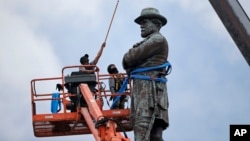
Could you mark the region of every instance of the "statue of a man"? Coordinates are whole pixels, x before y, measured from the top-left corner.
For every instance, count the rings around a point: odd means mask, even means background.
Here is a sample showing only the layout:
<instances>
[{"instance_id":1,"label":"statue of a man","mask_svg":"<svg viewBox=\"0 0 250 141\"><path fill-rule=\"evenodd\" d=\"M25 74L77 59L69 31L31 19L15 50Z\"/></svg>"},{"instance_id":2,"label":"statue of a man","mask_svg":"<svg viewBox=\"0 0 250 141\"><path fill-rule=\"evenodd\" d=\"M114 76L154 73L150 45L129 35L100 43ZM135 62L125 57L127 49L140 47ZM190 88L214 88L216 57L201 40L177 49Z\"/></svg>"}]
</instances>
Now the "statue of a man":
<instances>
[{"instance_id":1,"label":"statue of a man","mask_svg":"<svg viewBox=\"0 0 250 141\"><path fill-rule=\"evenodd\" d=\"M134 132L135 141L163 141L162 134L163 130L167 128L169 124L168 113L168 96L166 82L162 81L157 81L153 78L166 79L166 67L162 68L158 68L150 71L143 71L136 74L149 79L143 79L139 77L132 77L133 81L133 87L131 99L131 119ZM124 68L129 75L131 73L135 70L139 68L150 68L158 66L163 64L167 61L168 57L168 44L166 38L159 32L162 26L163 26L167 23L167 19L159 13L158 9L152 8L146 8L141 11L141 15L135 19L135 22L140 25L141 31L141 37L145 39L138 43L137 43L124 55L122 63Z\"/></svg>"}]
</instances>

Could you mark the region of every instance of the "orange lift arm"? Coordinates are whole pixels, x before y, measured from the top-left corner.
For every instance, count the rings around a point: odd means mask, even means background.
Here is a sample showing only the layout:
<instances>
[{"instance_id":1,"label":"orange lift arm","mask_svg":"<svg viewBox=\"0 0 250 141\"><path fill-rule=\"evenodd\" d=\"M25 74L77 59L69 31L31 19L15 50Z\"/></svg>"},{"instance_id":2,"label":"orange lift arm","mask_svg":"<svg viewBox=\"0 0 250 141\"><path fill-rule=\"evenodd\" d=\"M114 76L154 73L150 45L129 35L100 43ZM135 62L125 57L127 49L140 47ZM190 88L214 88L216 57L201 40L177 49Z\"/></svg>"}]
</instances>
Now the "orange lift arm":
<instances>
[{"instance_id":1,"label":"orange lift arm","mask_svg":"<svg viewBox=\"0 0 250 141\"><path fill-rule=\"evenodd\" d=\"M87 108L81 108L81 112L94 136L96 140L99 140L99 137L101 141L130 141L130 139L126 137L122 136L120 132L116 132L116 128L117 126L116 122L113 121L115 120L105 118L96 101L94 97L87 84L80 84L80 89L82 94L86 101L88 105L88 111ZM92 120L90 116L92 116L94 119L96 124L94 125ZM95 130L96 127L98 131Z\"/></svg>"},{"instance_id":2,"label":"orange lift arm","mask_svg":"<svg viewBox=\"0 0 250 141\"><path fill-rule=\"evenodd\" d=\"M87 108L83 108L82 106L81 111L81 113L83 116L91 132L96 140L97 141L101 141L100 137L98 136L98 132L96 128L95 130L94 124Z\"/></svg>"}]
</instances>

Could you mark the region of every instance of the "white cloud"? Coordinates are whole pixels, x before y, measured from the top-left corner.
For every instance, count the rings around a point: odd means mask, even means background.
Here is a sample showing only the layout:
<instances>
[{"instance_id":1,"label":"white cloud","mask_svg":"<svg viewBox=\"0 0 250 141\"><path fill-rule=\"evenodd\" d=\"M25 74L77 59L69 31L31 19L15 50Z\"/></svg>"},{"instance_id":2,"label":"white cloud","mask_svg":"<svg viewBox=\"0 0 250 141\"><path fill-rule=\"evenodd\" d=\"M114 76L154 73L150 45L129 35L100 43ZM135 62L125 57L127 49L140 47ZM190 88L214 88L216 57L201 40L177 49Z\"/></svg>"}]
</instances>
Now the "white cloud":
<instances>
[{"instance_id":1,"label":"white cloud","mask_svg":"<svg viewBox=\"0 0 250 141\"><path fill-rule=\"evenodd\" d=\"M1 79L0 84L1 88L2 96L0 104L0 109L1 113L5 113L5 118L1 122L1 139L6 141L11 140L27 140L27 133L32 134L31 122L30 103L30 80L36 77L47 77L55 75L58 76L60 75L60 63L55 54L51 45L46 38L38 36L28 25L30 25L21 16L15 15L15 13L9 9L1 8L0 11L0 16L2 20L0 26L0 65L1 63L0 75ZM51 86L47 84L47 88L53 90L55 89L55 85Z\"/></svg>"}]
</instances>

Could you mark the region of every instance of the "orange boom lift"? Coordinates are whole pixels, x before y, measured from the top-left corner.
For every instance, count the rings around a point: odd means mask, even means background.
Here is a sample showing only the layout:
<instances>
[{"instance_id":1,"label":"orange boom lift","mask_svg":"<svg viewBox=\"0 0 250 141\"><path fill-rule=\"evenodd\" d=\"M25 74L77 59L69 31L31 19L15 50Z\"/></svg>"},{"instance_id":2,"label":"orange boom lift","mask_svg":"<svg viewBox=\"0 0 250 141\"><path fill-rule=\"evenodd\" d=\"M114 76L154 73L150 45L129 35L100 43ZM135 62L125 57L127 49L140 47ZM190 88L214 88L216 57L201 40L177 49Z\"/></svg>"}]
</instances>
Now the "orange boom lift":
<instances>
[{"instance_id":1,"label":"orange boom lift","mask_svg":"<svg viewBox=\"0 0 250 141\"><path fill-rule=\"evenodd\" d=\"M126 134L126 131L131 131L132 129L129 125L129 117L130 109L105 109L103 99L109 96L116 96L116 94L112 94L109 90L105 90L103 86L104 82L108 80L110 76L109 74L99 74L99 68L95 65L95 74L85 74L78 71L76 72L72 72L70 76L65 76L64 71L71 68L77 68L80 66L67 66L62 69L62 76L58 77L35 79L31 80L31 93L32 115L32 121L34 133L35 137L47 137L56 136L77 135L92 134L96 141L130 141ZM64 87L62 92L50 93L37 93L37 85L42 82L43 84L51 81L57 81L61 82ZM37 113L38 106L39 102L46 102L47 100L47 104L51 105L51 112L41 113ZM122 95L130 95L130 83L128 83L127 88ZM97 88L96 90L93 90L93 86ZM122 74L126 77L126 74Z\"/></svg>"}]
</instances>

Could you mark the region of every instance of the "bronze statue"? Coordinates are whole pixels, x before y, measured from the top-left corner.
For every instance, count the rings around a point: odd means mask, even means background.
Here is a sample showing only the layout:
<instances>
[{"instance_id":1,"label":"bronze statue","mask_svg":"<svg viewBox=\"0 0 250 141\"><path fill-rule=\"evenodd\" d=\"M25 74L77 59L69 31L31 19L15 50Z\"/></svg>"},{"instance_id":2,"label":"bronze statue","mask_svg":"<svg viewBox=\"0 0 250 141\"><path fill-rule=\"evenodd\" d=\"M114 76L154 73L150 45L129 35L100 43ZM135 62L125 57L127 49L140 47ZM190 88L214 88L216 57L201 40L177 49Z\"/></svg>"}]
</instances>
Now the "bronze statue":
<instances>
[{"instance_id":1,"label":"bronze statue","mask_svg":"<svg viewBox=\"0 0 250 141\"><path fill-rule=\"evenodd\" d=\"M155 67L163 64L167 61L168 57L168 44L166 38L159 32L162 26L163 26L167 23L167 19L159 13L158 9L152 8L146 8L141 11L141 15L135 19L135 22L140 25L141 31L141 36L144 40L136 44L124 55L122 63L124 68L129 75L130 73L133 80L133 87L131 99L131 121L134 132L135 141L162 141L162 132L167 128L169 124L168 111L168 96L166 82L166 67L162 68L158 68L148 71L143 71L139 72L135 75L131 75L133 71L143 68L143 69ZM140 75L140 78L135 76Z\"/></svg>"}]
</instances>

